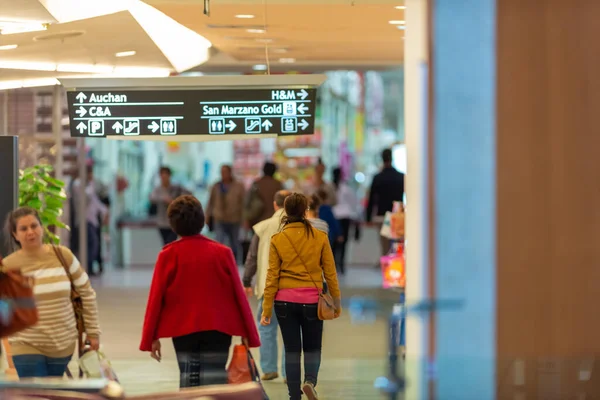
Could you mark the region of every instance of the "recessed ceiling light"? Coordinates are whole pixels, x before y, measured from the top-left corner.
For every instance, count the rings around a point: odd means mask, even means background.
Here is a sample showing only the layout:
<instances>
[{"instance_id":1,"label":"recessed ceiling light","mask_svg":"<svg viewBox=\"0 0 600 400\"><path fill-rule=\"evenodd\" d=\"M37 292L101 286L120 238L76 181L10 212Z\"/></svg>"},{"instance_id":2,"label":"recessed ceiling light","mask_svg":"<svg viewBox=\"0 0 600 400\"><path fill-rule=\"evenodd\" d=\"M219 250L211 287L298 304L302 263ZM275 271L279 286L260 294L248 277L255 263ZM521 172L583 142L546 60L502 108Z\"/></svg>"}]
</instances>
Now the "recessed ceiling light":
<instances>
[{"instance_id":1,"label":"recessed ceiling light","mask_svg":"<svg viewBox=\"0 0 600 400\"><path fill-rule=\"evenodd\" d=\"M263 43L272 43L274 40L270 38L259 38L261 39L256 39L256 42Z\"/></svg>"},{"instance_id":2,"label":"recessed ceiling light","mask_svg":"<svg viewBox=\"0 0 600 400\"><path fill-rule=\"evenodd\" d=\"M288 52L288 49L286 48L274 48L270 50L275 53L283 54Z\"/></svg>"},{"instance_id":3,"label":"recessed ceiling light","mask_svg":"<svg viewBox=\"0 0 600 400\"><path fill-rule=\"evenodd\" d=\"M254 33L261 34L266 33L266 30L262 29L247 29L247 32L250 33Z\"/></svg>"},{"instance_id":4,"label":"recessed ceiling light","mask_svg":"<svg viewBox=\"0 0 600 400\"><path fill-rule=\"evenodd\" d=\"M251 19L255 18L255 16L250 14L239 14L234 16L236 17L234 18L243 19Z\"/></svg>"},{"instance_id":5,"label":"recessed ceiling light","mask_svg":"<svg viewBox=\"0 0 600 400\"><path fill-rule=\"evenodd\" d=\"M390 22L389 20L389 24L396 25L404 25L406 22L403 20L391 20Z\"/></svg>"},{"instance_id":6,"label":"recessed ceiling light","mask_svg":"<svg viewBox=\"0 0 600 400\"><path fill-rule=\"evenodd\" d=\"M267 70L267 66L263 64L256 64L258 65L254 65L253 68L254 71L265 71Z\"/></svg>"},{"instance_id":7,"label":"recessed ceiling light","mask_svg":"<svg viewBox=\"0 0 600 400\"><path fill-rule=\"evenodd\" d=\"M136 51L125 51L123 52L119 52L114 55L117 57L125 57L132 56L136 54Z\"/></svg>"},{"instance_id":8,"label":"recessed ceiling light","mask_svg":"<svg viewBox=\"0 0 600 400\"><path fill-rule=\"evenodd\" d=\"M395 6L396 9L402 10L406 9L406 6Z\"/></svg>"},{"instance_id":9,"label":"recessed ceiling light","mask_svg":"<svg viewBox=\"0 0 600 400\"><path fill-rule=\"evenodd\" d=\"M405 30L406 29L406 25L399 25L398 24L397 29L401 30Z\"/></svg>"},{"instance_id":10,"label":"recessed ceiling light","mask_svg":"<svg viewBox=\"0 0 600 400\"><path fill-rule=\"evenodd\" d=\"M294 58L280 58L279 61L281 63L293 63L297 60Z\"/></svg>"},{"instance_id":11,"label":"recessed ceiling light","mask_svg":"<svg viewBox=\"0 0 600 400\"><path fill-rule=\"evenodd\" d=\"M18 45L14 44L10 44L12 45L4 45L0 46L0 50L9 50L14 49L18 47Z\"/></svg>"}]
</instances>

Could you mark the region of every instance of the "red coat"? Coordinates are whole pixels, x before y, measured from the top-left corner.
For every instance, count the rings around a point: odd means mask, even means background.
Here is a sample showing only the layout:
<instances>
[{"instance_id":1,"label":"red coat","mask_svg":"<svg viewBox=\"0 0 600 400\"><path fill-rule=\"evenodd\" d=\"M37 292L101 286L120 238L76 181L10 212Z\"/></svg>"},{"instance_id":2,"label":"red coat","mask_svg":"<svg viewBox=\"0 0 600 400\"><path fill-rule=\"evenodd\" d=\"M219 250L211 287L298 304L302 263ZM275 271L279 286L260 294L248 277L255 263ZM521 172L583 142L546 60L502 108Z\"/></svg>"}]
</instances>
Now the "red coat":
<instances>
[{"instance_id":1,"label":"red coat","mask_svg":"<svg viewBox=\"0 0 600 400\"><path fill-rule=\"evenodd\" d=\"M260 341L256 324L247 299L231 249L200 235L188 237L184 237L164 247L157 259L149 295L140 347L140 351L151 351L152 342L157 339L181 336L197 332L214 330L234 336L240 336L248 339L250 347L260 347Z\"/></svg>"}]
</instances>

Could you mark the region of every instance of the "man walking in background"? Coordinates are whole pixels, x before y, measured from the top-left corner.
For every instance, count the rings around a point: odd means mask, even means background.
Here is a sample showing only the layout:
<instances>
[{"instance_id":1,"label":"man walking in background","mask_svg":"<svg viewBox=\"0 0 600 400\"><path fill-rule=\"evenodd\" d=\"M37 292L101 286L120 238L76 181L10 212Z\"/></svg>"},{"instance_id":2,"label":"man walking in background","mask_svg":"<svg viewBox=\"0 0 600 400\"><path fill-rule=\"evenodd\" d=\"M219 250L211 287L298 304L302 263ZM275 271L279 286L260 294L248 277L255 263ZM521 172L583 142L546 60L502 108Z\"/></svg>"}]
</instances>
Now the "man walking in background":
<instances>
[{"instance_id":1,"label":"man walking in background","mask_svg":"<svg viewBox=\"0 0 600 400\"><path fill-rule=\"evenodd\" d=\"M283 189L283 184L278 180L274 176L277 170L277 166L271 162L266 162L263 167L263 176L254 182L248 193L245 204L245 221L248 227L252 226L271 217L275 211L272 204L275 194L279 191Z\"/></svg>"},{"instance_id":2,"label":"man walking in background","mask_svg":"<svg viewBox=\"0 0 600 400\"><path fill-rule=\"evenodd\" d=\"M371 185L366 213L366 223L374 222L380 231L386 212L391 212L393 208L393 203L396 201L402 202L404 195L404 174L396 170L393 166L392 152L390 148L382 151L383 170L374 177ZM390 249L390 242L388 238L380 235L381 253L383 255L387 254Z\"/></svg>"},{"instance_id":3,"label":"man walking in background","mask_svg":"<svg viewBox=\"0 0 600 400\"><path fill-rule=\"evenodd\" d=\"M154 209L156 217L156 222L164 245L166 245L178 239L177 236L170 227L167 212L168 207L174 199L182 195L192 194L179 185L173 185L171 181L172 172L170 168L165 166L162 166L159 171L160 179L160 184L156 187L155 187L150 196L150 200L151 204Z\"/></svg>"},{"instance_id":4,"label":"man walking in background","mask_svg":"<svg viewBox=\"0 0 600 400\"><path fill-rule=\"evenodd\" d=\"M239 234L241 225L243 221L243 206L245 194L244 185L235 179L231 165L223 165L221 168L221 180L214 185L211 190L206 212L207 218L209 222L209 226L213 226L216 233L216 240L224 245L227 239L237 262L240 262L239 258L242 257Z\"/></svg>"},{"instance_id":5,"label":"man walking in background","mask_svg":"<svg viewBox=\"0 0 600 400\"><path fill-rule=\"evenodd\" d=\"M267 271L269 267L269 257L271 237L280 230L281 220L284 213L283 206L286 198L292 193L282 190L275 194L273 203L274 213L271 218L264 220L253 226L254 236L251 242L249 252L245 264L243 283L248 295L252 295L252 280L255 275L257 276L254 290L259 302L257 314L259 321L262 314L262 304L266 280ZM274 314L270 325L264 326L259 323L258 327L261 341L260 354L260 361L263 374L262 380L273 380L278 378L278 323ZM285 352L282 350L282 375L285 380Z\"/></svg>"}]
</instances>

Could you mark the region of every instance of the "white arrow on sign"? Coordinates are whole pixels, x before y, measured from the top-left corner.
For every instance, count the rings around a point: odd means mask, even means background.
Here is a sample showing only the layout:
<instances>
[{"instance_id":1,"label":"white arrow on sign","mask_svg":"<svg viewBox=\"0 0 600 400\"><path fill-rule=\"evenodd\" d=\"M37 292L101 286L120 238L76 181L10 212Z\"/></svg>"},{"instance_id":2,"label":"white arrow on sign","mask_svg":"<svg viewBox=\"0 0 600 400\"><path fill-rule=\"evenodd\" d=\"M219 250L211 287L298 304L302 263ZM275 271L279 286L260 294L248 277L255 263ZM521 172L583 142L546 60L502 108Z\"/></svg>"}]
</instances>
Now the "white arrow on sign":
<instances>
[{"instance_id":1,"label":"white arrow on sign","mask_svg":"<svg viewBox=\"0 0 600 400\"><path fill-rule=\"evenodd\" d=\"M262 125L265 131L269 131L269 130L273 125L268 119L263 122L262 121Z\"/></svg>"},{"instance_id":2,"label":"white arrow on sign","mask_svg":"<svg viewBox=\"0 0 600 400\"><path fill-rule=\"evenodd\" d=\"M308 109L308 107L304 104L300 104L302 105L298 106L298 111L302 114L304 114Z\"/></svg>"},{"instance_id":3,"label":"white arrow on sign","mask_svg":"<svg viewBox=\"0 0 600 400\"><path fill-rule=\"evenodd\" d=\"M308 96L308 92L304 89L302 89L299 93L300 98L303 100L305 100Z\"/></svg>"},{"instance_id":4,"label":"white arrow on sign","mask_svg":"<svg viewBox=\"0 0 600 400\"><path fill-rule=\"evenodd\" d=\"M87 96L84 93L80 92L76 97L76 98L81 104L86 98L87 100Z\"/></svg>"},{"instance_id":5,"label":"white arrow on sign","mask_svg":"<svg viewBox=\"0 0 600 400\"><path fill-rule=\"evenodd\" d=\"M84 117L86 115L87 111L86 109L80 106L78 110L77 110L74 112L80 116L78 117Z\"/></svg>"},{"instance_id":6,"label":"white arrow on sign","mask_svg":"<svg viewBox=\"0 0 600 400\"><path fill-rule=\"evenodd\" d=\"M115 130L115 131L118 135L123 128L123 125L118 121L113 124L112 129Z\"/></svg>"},{"instance_id":7,"label":"white arrow on sign","mask_svg":"<svg viewBox=\"0 0 600 400\"><path fill-rule=\"evenodd\" d=\"M226 124L226 126L229 130L231 132L238 126L231 120Z\"/></svg>"},{"instance_id":8,"label":"white arrow on sign","mask_svg":"<svg viewBox=\"0 0 600 400\"><path fill-rule=\"evenodd\" d=\"M148 129L149 129L153 132L151 133L156 133L156 132L160 127L160 125L155 121L153 121L152 124L148 125Z\"/></svg>"},{"instance_id":9,"label":"white arrow on sign","mask_svg":"<svg viewBox=\"0 0 600 400\"><path fill-rule=\"evenodd\" d=\"M308 128L309 124L305 119L302 119L300 123L297 125L303 129L301 130L306 130Z\"/></svg>"},{"instance_id":10,"label":"white arrow on sign","mask_svg":"<svg viewBox=\"0 0 600 400\"><path fill-rule=\"evenodd\" d=\"M87 130L87 125L85 123L81 122L76 126L77 131L78 129L81 135L84 132L82 131Z\"/></svg>"}]
</instances>

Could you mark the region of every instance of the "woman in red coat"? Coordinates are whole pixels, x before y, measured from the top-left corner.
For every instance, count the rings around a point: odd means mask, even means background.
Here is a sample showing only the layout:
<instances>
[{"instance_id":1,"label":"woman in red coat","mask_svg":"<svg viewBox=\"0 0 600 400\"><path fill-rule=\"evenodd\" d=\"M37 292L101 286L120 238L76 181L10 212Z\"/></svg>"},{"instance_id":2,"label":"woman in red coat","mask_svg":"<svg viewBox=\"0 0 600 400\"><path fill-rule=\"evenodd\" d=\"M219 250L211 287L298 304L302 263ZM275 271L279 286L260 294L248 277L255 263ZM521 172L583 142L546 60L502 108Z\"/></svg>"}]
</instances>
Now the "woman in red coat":
<instances>
[{"instance_id":1,"label":"woman in red coat","mask_svg":"<svg viewBox=\"0 0 600 400\"><path fill-rule=\"evenodd\" d=\"M188 387L228 383L226 365L233 336L241 336L250 347L260 347L260 342L256 326L231 249L200 235L205 222L205 216L200 202L194 196L184 195L172 202L167 212L171 227L181 238L165 246L158 256L148 300L140 350L151 352L151 358L161 361L161 338L172 338L180 370L180 387Z\"/></svg>"}]
</instances>

